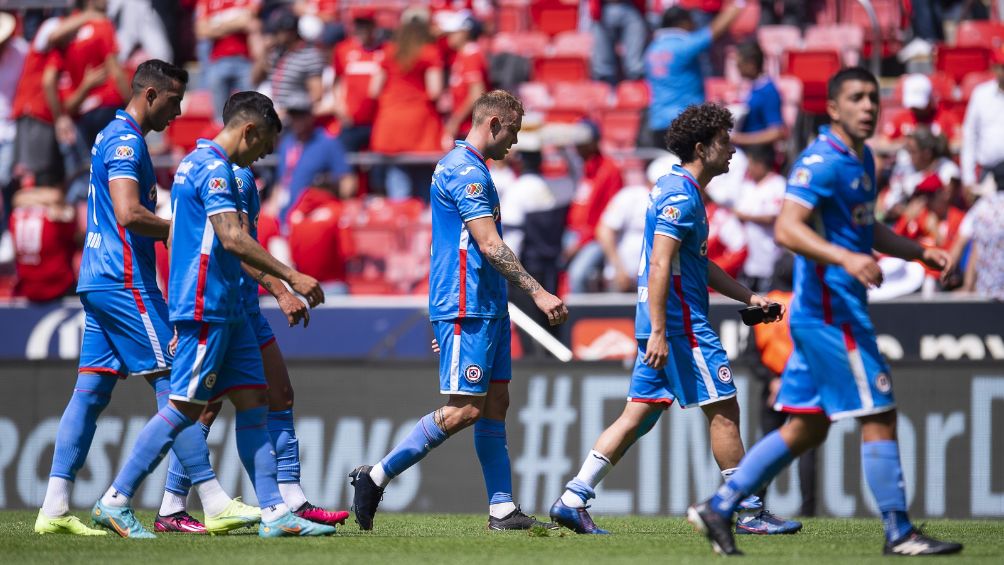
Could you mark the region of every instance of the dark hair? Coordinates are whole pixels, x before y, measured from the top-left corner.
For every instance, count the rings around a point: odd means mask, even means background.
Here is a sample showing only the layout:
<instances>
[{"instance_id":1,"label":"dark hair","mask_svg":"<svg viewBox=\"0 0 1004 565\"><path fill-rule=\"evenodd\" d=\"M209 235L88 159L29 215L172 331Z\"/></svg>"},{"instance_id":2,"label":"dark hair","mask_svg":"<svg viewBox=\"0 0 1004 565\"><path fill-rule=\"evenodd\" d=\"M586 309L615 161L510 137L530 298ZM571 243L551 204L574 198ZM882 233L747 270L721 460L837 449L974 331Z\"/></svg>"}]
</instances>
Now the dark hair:
<instances>
[{"instance_id":1,"label":"dark hair","mask_svg":"<svg viewBox=\"0 0 1004 565\"><path fill-rule=\"evenodd\" d=\"M843 84L848 81L854 81L871 82L878 90L879 86L877 78L868 70L860 66L844 68L840 70L829 79L827 87L827 92L828 100L836 101L842 89Z\"/></svg>"},{"instance_id":2,"label":"dark hair","mask_svg":"<svg viewBox=\"0 0 1004 565\"><path fill-rule=\"evenodd\" d=\"M140 64L137 68L131 83L132 93L137 94L149 87L160 90L172 87L174 82L180 83L183 87L187 85L189 77L186 70L167 62L157 59L150 59Z\"/></svg>"},{"instance_id":3,"label":"dark hair","mask_svg":"<svg viewBox=\"0 0 1004 565\"><path fill-rule=\"evenodd\" d=\"M775 164L776 156L774 147L770 144L758 144L756 145L745 146L744 149L746 156L749 161L764 164L771 168Z\"/></svg>"},{"instance_id":4,"label":"dark hair","mask_svg":"<svg viewBox=\"0 0 1004 565\"><path fill-rule=\"evenodd\" d=\"M665 140L667 148L681 159L683 164L695 161L695 147L698 142L709 146L721 132L730 130L734 125L733 118L729 110L718 104L705 102L699 105L692 105L686 108L671 124L666 133Z\"/></svg>"},{"instance_id":5,"label":"dark hair","mask_svg":"<svg viewBox=\"0 0 1004 565\"><path fill-rule=\"evenodd\" d=\"M740 60L747 60L753 63L759 73L763 71L764 55L761 48L756 40L750 40L737 45L737 55Z\"/></svg>"},{"instance_id":6,"label":"dark hair","mask_svg":"<svg viewBox=\"0 0 1004 565\"><path fill-rule=\"evenodd\" d=\"M684 24L693 23L693 18L690 12L686 9L679 6L673 6L664 11L661 18L661 28L675 28L682 27Z\"/></svg>"},{"instance_id":7,"label":"dark hair","mask_svg":"<svg viewBox=\"0 0 1004 565\"><path fill-rule=\"evenodd\" d=\"M947 139L942 134L935 134L933 130L928 126L924 125L918 125L907 137L913 139L917 146L921 151L930 151L934 159L945 157L949 155Z\"/></svg>"},{"instance_id":8,"label":"dark hair","mask_svg":"<svg viewBox=\"0 0 1004 565\"><path fill-rule=\"evenodd\" d=\"M268 97L258 92L252 91L243 91L231 95L224 106L223 119L225 126L233 124L252 122L272 128L277 133L282 131L282 124L275 110L272 100Z\"/></svg>"}]
</instances>

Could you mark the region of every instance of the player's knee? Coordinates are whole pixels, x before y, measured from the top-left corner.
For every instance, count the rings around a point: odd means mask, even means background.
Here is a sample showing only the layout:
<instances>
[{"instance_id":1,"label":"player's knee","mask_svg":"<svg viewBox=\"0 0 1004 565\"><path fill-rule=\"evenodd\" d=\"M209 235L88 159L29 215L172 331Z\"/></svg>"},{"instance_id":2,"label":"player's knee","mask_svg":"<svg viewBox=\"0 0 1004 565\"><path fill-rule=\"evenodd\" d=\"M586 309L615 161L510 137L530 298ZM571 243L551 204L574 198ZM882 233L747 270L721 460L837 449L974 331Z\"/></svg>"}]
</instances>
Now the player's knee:
<instances>
[{"instance_id":1,"label":"player's knee","mask_svg":"<svg viewBox=\"0 0 1004 565\"><path fill-rule=\"evenodd\" d=\"M451 418L447 417L447 423L451 433L474 425L482 417L482 407L471 404L466 406L458 407L453 413Z\"/></svg>"},{"instance_id":2,"label":"player's knee","mask_svg":"<svg viewBox=\"0 0 1004 565\"><path fill-rule=\"evenodd\" d=\"M207 427L211 427L222 408L222 400L208 404L205 408L199 418L199 421Z\"/></svg>"}]
</instances>

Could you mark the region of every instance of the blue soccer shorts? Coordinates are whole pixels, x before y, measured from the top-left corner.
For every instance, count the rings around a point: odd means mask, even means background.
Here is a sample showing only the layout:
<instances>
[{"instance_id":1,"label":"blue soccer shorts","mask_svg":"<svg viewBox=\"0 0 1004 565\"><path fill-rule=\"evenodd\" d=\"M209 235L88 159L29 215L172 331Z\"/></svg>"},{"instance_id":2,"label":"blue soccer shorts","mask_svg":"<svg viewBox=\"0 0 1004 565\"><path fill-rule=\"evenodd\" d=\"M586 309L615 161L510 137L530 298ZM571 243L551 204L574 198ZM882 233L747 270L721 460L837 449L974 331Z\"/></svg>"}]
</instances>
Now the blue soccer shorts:
<instances>
[{"instance_id":1,"label":"blue soccer shorts","mask_svg":"<svg viewBox=\"0 0 1004 565\"><path fill-rule=\"evenodd\" d=\"M790 413L824 413L831 419L866 416L892 410L895 406L890 370L879 351L873 330L847 323L838 325L796 325L791 327L794 350L783 374L781 386L774 409Z\"/></svg>"},{"instance_id":2,"label":"blue soccer shorts","mask_svg":"<svg viewBox=\"0 0 1004 565\"><path fill-rule=\"evenodd\" d=\"M736 390L727 355L714 331L708 327L694 328L690 335L670 336L666 338L669 351L666 366L660 370L655 370L643 362L646 350L648 339L638 339L638 351L631 379L628 396L628 402L654 403L668 405L677 400L683 409L717 402L736 396Z\"/></svg>"},{"instance_id":3,"label":"blue soccer shorts","mask_svg":"<svg viewBox=\"0 0 1004 565\"><path fill-rule=\"evenodd\" d=\"M173 332L168 321L168 307L159 291L149 292L137 289L115 289L83 292L79 297L85 312L84 330L81 345L78 372L107 374L125 377L129 375L147 375L165 372L171 368L172 357L167 348L173 336Z\"/></svg>"},{"instance_id":4,"label":"blue soccer shorts","mask_svg":"<svg viewBox=\"0 0 1004 565\"><path fill-rule=\"evenodd\" d=\"M276 341L274 333L267 319L260 313L248 313L247 316L249 323L256 336L256 340L260 349L264 349Z\"/></svg>"},{"instance_id":5,"label":"blue soccer shorts","mask_svg":"<svg viewBox=\"0 0 1004 565\"><path fill-rule=\"evenodd\" d=\"M511 335L510 320L508 316L504 318L468 318L433 322L433 329L440 346L440 394L479 396L486 396L490 382L507 382L511 380Z\"/></svg>"},{"instance_id":6,"label":"blue soccer shorts","mask_svg":"<svg viewBox=\"0 0 1004 565\"><path fill-rule=\"evenodd\" d=\"M204 404L215 401L229 392L239 389L267 389L260 350L255 334L246 318L238 322L208 322L180 321L175 324L178 335L178 343L174 365L171 372L171 400Z\"/></svg>"}]
</instances>

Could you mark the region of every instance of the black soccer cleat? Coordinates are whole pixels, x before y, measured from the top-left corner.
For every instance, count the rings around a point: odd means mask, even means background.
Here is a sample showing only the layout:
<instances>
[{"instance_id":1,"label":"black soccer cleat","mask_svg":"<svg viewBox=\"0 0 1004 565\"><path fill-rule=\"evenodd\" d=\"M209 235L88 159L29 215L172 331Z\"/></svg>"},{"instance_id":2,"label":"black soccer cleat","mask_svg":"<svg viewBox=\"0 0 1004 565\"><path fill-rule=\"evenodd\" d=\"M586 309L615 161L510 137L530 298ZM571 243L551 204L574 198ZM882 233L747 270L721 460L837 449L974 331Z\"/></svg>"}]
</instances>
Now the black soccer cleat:
<instances>
[{"instance_id":1,"label":"black soccer cleat","mask_svg":"<svg viewBox=\"0 0 1004 565\"><path fill-rule=\"evenodd\" d=\"M375 513L384 493L384 489L376 485L369 475L372 466L363 465L358 467L349 473L350 482L354 489L353 503L351 509L354 513L356 521L361 530L367 531L372 530Z\"/></svg>"},{"instance_id":2,"label":"black soccer cleat","mask_svg":"<svg viewBox=\"0 0 1004 565\"><path fill-rule=\"evenodd\" d=\"M925 535L915 528L907 534L894 542L886 542L883 552L884 555L900 555L907 556L930 555L944 555L958 553L963 549L962 544L937 540Z\"/></svg>"},{"instance_id":3,"label":"black soccer cleat","mask_svg":"<svg viewBox=\"0 0 1004 565\"><path fill-rule=\"evenodd\" d=\"M529 530L535 527L542 527L551 530L560 528L557 524L549 522L542 522L538 520L533 516L529 516L522 512L518 504L514 511L502 518L496 518L489 515L488 529L497 531L508 530Z\"/></svg>"},{"instance_id":4,"label":"black soccer cleat","mask_svg":"<svg viewBox=\"0 0 1004 565\"><path fill-rule=\"evenodd\" d=\"M697 531L705 535L711 544L712 548L717 554L725 556L744 554L736 548L731 520L724 518L710 508L707 502L699 504L690 506L687 511L687 519Z\"/></svg>"}]
</instances>

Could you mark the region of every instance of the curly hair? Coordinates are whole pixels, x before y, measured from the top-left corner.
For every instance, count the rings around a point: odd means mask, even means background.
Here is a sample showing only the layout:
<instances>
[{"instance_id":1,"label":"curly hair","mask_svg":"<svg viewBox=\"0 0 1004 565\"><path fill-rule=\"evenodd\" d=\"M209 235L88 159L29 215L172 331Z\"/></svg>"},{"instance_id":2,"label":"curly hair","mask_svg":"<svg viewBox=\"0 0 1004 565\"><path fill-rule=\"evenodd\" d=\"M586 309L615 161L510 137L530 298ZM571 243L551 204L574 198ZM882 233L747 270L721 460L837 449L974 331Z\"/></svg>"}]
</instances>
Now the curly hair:
<instances>
[{"instance_id":1,"label":"curly hair","mask_svg":"<svg viewBox=\"0 0 1004 565\"><path fill-rule=\"evenodd\" d=\"M681 159L682 164L695 161L695 147L698 142L709 146L721 131L727 131L733 128L734 121L730 111L721 105L706 102L699 105L692 105L686 108L672 123L666 132L665 141L667 148Z\"/></svg>"}]
</instances>

